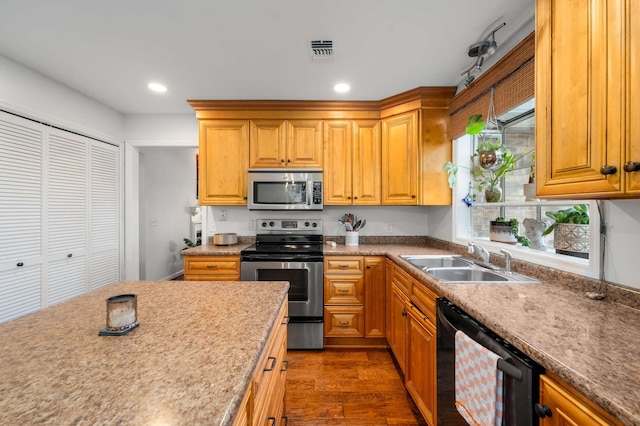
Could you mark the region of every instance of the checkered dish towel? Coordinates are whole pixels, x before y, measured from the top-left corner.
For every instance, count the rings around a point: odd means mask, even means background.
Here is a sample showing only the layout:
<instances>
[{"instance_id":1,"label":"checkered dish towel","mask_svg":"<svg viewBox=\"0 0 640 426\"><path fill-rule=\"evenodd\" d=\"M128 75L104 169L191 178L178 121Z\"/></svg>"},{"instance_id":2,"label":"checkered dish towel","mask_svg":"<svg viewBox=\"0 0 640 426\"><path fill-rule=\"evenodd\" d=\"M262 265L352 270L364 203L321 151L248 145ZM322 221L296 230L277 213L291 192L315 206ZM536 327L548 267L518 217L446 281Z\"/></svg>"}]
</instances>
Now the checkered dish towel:
<instances>
[{"instance_id":1,"label":"checkered dish towel","mask_svg":"<svg viewBox=\"0 0 640 426\"><path fill-rule=\"evenodd\" d=\"M455 393L457 410L469 425L480 426L501 426L503 420L504 400L503 402L504 391L503 372L496 367L500 356L484 347L470 338L463 331L457 331L455 335Z\"/></svg>"}]
</instances>

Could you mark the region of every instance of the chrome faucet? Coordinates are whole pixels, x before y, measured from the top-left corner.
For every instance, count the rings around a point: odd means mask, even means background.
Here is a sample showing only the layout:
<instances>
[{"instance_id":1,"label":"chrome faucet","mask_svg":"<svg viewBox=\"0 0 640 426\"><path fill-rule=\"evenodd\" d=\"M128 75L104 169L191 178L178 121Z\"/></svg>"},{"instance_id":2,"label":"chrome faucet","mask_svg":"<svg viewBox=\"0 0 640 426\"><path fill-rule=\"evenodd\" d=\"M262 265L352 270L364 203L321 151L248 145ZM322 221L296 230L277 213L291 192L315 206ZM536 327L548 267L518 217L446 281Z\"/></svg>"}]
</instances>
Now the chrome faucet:
<instances>
[{"instance_id":1,"label":"chrome faucet","mask_svg":"<svg viewBox=\"0 0 640 426\"><path fill-rule=\"evenodd\" d=\"M505 272L509 274L511 273L511 268L512 254L508 251L504 249L501 249L500 252L501 253L505 256Z\"/></svg>"},{"instance_id":2,"label":"chrome faucet","mask_svg":"<svg viewBox=\"0 0 640 426\"><path fill-rule=\"evenodd\" d=\"M470 242L469 244L468 242L468 251L469 253L473 253L477 250L478 253L482 260L485 264L490 265L490 255L488 251L481 246L474 242Z\"/></svg>"}]
</instances>

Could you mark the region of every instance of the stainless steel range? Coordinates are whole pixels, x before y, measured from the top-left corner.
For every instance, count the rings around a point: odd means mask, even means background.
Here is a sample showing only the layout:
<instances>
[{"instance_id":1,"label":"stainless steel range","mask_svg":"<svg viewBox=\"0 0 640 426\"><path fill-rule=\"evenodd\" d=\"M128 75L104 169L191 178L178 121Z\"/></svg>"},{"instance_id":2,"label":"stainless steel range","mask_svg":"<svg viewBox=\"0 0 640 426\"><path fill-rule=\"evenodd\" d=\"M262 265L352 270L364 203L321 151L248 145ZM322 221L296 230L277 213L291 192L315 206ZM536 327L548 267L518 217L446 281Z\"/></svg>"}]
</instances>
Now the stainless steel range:
<instances>
[{"instance_id":1,"label":"stainless steel range","mask_svg":"<svg viewBox=\"0 0 640 426\"><path fill-rule=\"evenodd\" d=\"M259 219L257 223L256 244L241 251L241 281L287 281L291 284L288 295L289 301L288 349L322 349L324 328L323 313L323 220L297 219Z\"/></svg>"}]
</instances>

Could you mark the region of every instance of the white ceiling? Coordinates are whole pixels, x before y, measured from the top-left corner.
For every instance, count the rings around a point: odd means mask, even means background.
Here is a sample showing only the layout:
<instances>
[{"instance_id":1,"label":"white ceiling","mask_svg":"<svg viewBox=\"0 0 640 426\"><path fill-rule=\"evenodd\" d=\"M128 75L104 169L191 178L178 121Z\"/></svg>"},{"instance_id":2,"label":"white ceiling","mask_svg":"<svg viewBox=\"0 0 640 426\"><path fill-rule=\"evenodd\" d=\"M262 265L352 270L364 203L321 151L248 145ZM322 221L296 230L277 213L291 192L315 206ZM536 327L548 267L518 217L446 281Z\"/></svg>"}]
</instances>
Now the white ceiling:
<instances>
[{"instance_id":1,"label":"white ceiling","mask_svg":"<svg viewBox=\"0 0 640 426\"><path fill-rule=\"evenodd\" d=\"M485 38L501 22L508 24L496 33L499 55L501 45L533 18L534 0L140 0L0 0L0 54L16 61L125 114L158 114L193 113L186 99L230 99L379 100L419 86L456 86L464 79L459 75L474 62L466 53L470 45ZM310 39L328 39L334 41L335 59L329 63L311 62L308 46ZM152 80L168 85L168 92L162 95L150 92L146 86ZM337 81L348 81L353 87L348 94L338 95L331 90Z\"/></svg>"}]
</instances>

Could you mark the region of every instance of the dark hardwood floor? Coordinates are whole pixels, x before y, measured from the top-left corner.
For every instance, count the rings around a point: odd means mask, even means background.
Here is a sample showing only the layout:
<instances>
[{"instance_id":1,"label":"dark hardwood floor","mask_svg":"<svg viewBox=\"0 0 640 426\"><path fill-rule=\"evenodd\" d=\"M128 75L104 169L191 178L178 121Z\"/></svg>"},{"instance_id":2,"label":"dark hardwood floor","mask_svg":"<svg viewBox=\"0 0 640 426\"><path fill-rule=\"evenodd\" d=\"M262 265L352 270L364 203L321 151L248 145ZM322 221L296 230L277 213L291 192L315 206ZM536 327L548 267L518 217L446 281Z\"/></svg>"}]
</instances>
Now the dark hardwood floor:
<instances>
[{"instance_id":1,"label":"dark hardwood floor","mask_svg":"<svg viewBox=\"0 0 640 426\"><path fill-rule=\"evenodd\" d=\"M405 388L400 375L388 350L382 349L326 349L322 351L288 351L289 368L287 374L285 406L289 426L352 425L364 426L391 425L427 425Z\"/></svg>"}]
</instances>

